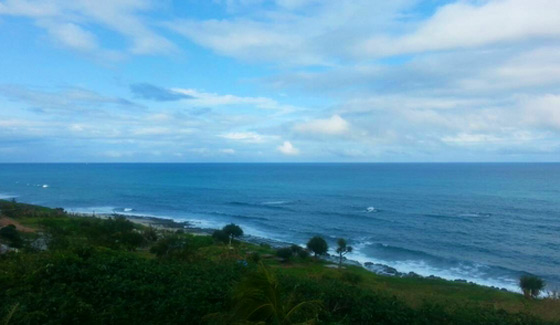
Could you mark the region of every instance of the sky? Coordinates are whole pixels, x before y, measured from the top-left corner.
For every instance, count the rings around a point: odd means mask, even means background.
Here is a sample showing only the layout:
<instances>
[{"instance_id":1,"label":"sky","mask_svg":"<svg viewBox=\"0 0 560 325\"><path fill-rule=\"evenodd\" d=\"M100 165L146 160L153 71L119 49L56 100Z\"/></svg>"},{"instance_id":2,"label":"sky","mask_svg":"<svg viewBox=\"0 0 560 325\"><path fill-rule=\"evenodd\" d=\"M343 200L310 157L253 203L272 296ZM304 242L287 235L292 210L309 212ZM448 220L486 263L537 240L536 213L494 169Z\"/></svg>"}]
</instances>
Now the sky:
<instances>
[{"instance_id":1,"label":"sky","mask_svg":"<svg viewBox=\"0 0 560 325\"><path fill-rule=\"evenodd\" d=\"M510 162L560 162L560 0L389 0L43 0L0 0L0 162Z\"/></svg>"}]
</instances>

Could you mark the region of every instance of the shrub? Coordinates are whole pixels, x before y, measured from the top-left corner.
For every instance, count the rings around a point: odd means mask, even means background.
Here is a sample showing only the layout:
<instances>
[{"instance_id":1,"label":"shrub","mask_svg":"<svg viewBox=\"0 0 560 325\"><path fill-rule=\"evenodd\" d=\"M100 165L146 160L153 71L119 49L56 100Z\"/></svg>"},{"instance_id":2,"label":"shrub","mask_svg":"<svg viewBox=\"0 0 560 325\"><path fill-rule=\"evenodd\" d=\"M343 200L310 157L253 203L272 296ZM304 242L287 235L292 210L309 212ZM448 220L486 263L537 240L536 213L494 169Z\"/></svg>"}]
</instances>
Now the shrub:
<instances>
[{"instance_id":1,"label":"shrub","mask_svg":"<svg viewBox=\"0 0 560 325\"><path fill-rule=\"evenodd\" d=\"M215 230L212 234L212 238L217 242L224 243L224 244L228 243L229 240L229 236L222 230Z\"/></svg>"},{"instance_id":2,"label":"shrub","mask_svg":"<svg viewBox=\"0 0 560 325\"><path fill-rule=\"evenodd\" d=\"M260 262L262 258L260 253L258 252L254 252L250 253L247 259L252 262L254 263L258 263Z\"/></svg>"},{"instance_id":3,"label":"shrub","mask_svg":"<svg viewBox=\"0 0 560 325\"><path fill-rule=\"evenodd\" d=\"M23 245L23 241L20 235L15 226L10 224L0 229L0 237L3 238L9 242L11 246L17 248L21 248Z\"/></svg>"},{"instance_id":4,"label":"shrub","mask_svg":"<svg viewBox=\"0 0 560 325\"><path fill-rule=\"evenodd\" d=\"M150 242L154 242L158 240L158 236L157 232L154 228L150 226L143 231L143 235L146 241Z\"/></svg>"},{"instance_id":5,"label":"shrub","mask_svg":"<svg viewBox=\"0 0 560 325\"><path fill-rule=\"evenodd\" d=\"M232 223L228 225L227 225L222 228L222 230L229 238L229 245L231 246L233 239L239 237L243 236L243 230L237 225Z\"/></svg>"},{"instance_id":6,"label":"shrub","mask_svg":"<svg viewBox=\"0 0 560 325\"><path fill-rule=\"evenodd\" d=\"M540 278L536 276L530 275L525 275L520 278L519 285L522 290L524 294L527 298L534 298L538 296L540 292L545 286L545 282Z\"/></svg>"},{"instance_id":7,"label":"shrub","mask_svg":"<svg viewBox=\"0 0 560 325\"><path fill-rule=\"evenodd\" d=\"M307 248L315 254L315 256L325 254L328 250L328 246L326 242L323 238L319 236L314 236L316 237L311 238L307 244Z\"/></svg>"},{"instance_id":8,"label":"shrub","mask_svg":"<svg viewBox=\"0 0 560 325\"><path fill-rule=\"evenodd\" d=\"M188 258L192 256L194 250L189 244L186 239L176 235L172 235L162 238L157 241L155 245L151 247L150 252L154 253L157 257L162 258L171 257Z\"/></svg>"},{"instance_id":9,"label":"shrub","mask_svg":"<svg viewBox=\"0 0 560 325\"><path fill-rule=\"evenodd\" d=\"M290 247L285 247L277 249L276 254L279 257L286 261L290 260L294 253Z\"/></svg>"}]
</instances>

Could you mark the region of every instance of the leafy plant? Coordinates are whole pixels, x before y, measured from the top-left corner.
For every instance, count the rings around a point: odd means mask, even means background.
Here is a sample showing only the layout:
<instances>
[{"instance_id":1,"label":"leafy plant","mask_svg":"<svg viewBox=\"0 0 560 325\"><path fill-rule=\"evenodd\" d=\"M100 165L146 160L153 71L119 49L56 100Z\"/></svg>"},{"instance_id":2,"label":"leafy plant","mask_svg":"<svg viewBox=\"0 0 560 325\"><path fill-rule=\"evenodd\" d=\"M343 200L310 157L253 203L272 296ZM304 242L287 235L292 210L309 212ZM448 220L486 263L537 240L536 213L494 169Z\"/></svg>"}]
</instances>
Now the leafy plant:
<instances>
[{"instance_id":1,"label":"leafy plant","mask_svg":"<svg viewBox=\"0 0 560 325\"><path fill-rule=\"evenodd\" d=\"M321 255L325 254L328 250L328 245L324 239L322 237L318 236L313 236L315 237L311 238L307 244L307 248L314 253L315 256Z\"/></svg>"},{"instance_id":2,"label":"leafy plant","mask_svg":"<svg viewBox=\"0 0 560 325\"><path fill-rule=\"evenodd\" d=\"M229 238L229 246L231 247L232 242L234 238L240 237L243 236L243 232L242 228L235 224L231 223L232 224L227 225L222 228L222 230Z\"/></svg>"},{"instance_id":3,"label":"leafy plant","mask_svg":"<svg viewBox=\"0 0 560 325\"><path fill-rule=\"evenodd\" d=\"M337 242L338 246L336 250L337 254L339 254L339 269L342 265L342 263L343 255L345 255L353 250L352 246L348 246L346 240L342 238L339 238Z\"/></svg>"},{"instance_id":4,"label":"leafy plant","mask_svg":"<svg viewBox=\"0 0 560 325\"><path fill-rule=\"evenodd\" d=\"M519 285L523 292L526 298L535 298L539 295L541 290L544 288L545 284L544 280L536 276L530 275L525 275L520 278Z\"/></svg>"},{"instance_id":5,"label":"leafy plant","mask_svg":"<svg viewBox=\"0 0 560 325\"><path fill-rule=\"evenodd\" d=\"M273 272L261 263L257 272L245 277L243 281L234 289L234 301L235 303L231 319L236 322L243 321L249 321L270 324L293 324L315 319L320 306L319 302L314 300L302 301L298 301L293 293L286 295L282 292L282 288Z\"/></svg>"},{"instance_id":6,"label":"leafy plant","mask_svg":"<svg viewBox=\"0 0 560 325\"><path fill-rule=\"evenodd\" d=\"M19 233L14 225L10 224L0 229L0 238L3 238L9 242L11 246L17 248L21 248L23 245L23 241Z\"/></svg>"},{"instance_id":7,"label":"leafy plant","mask_svg":"<svg viewBox=\"0 0 560 325\"><path fill-rule=\"evenodd\" d=\"M281 258L285 261L287 261L291 259L294 253L292 249L289 247L285 247L277 249L276 254L277 256Z\"/></svg>"}]
</instances>

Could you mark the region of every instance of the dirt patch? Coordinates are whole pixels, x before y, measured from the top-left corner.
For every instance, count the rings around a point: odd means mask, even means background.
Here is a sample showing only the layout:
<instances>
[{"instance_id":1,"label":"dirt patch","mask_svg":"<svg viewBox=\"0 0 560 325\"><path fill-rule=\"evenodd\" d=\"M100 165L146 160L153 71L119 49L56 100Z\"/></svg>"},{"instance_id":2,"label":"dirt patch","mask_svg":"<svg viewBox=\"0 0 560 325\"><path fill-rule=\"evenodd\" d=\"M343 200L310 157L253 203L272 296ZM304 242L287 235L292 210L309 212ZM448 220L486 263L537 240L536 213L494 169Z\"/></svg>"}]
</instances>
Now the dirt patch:
<instances>
[{"instance_id":1,"label":"dirt patch","mask_svg":"<svg viewBox=\"0 0 560 325\"><path fill-rule=\"evenodd\" d=\"M30 233L31 232L35 232L35 229L30 228L22 225L18 222L10 218L4 217L0 217L0 228L11 224L15 226L17 230L22 232L26 232Z\"/></svg>"}]
</instances>

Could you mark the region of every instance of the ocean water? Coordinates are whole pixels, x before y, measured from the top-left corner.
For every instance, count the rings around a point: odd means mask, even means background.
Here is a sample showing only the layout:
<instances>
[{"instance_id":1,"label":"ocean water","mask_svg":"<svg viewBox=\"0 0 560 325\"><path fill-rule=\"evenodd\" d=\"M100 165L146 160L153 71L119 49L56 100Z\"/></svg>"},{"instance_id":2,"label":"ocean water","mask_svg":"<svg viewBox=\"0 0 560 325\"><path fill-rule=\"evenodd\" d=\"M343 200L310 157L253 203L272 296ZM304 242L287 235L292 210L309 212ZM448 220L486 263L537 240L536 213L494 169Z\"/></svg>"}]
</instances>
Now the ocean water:
<instances>
[{"instance_id":1,"label":"ocean water","mask_svg":"<svg viewBox=\"0 0 560 325\"><path fill-rule=\"evenodd\" d=\"M544 277L551 288L560 288L560 164L0 164L0 198L16 197L18 201L54 207L62 207L69 211L160 216L193 223L201 227L219 227L231 222L239 224L248 234L282 242L291 242L304 245L311 236L323 235L333 248L338 237L346 238L356 250L347 257L362 263L369 261L389 265L402 272L412 271L425 276L434 275L450 279L460 279L516 290L518 277L526 272Z\"/></svg>"}]
</instances>

